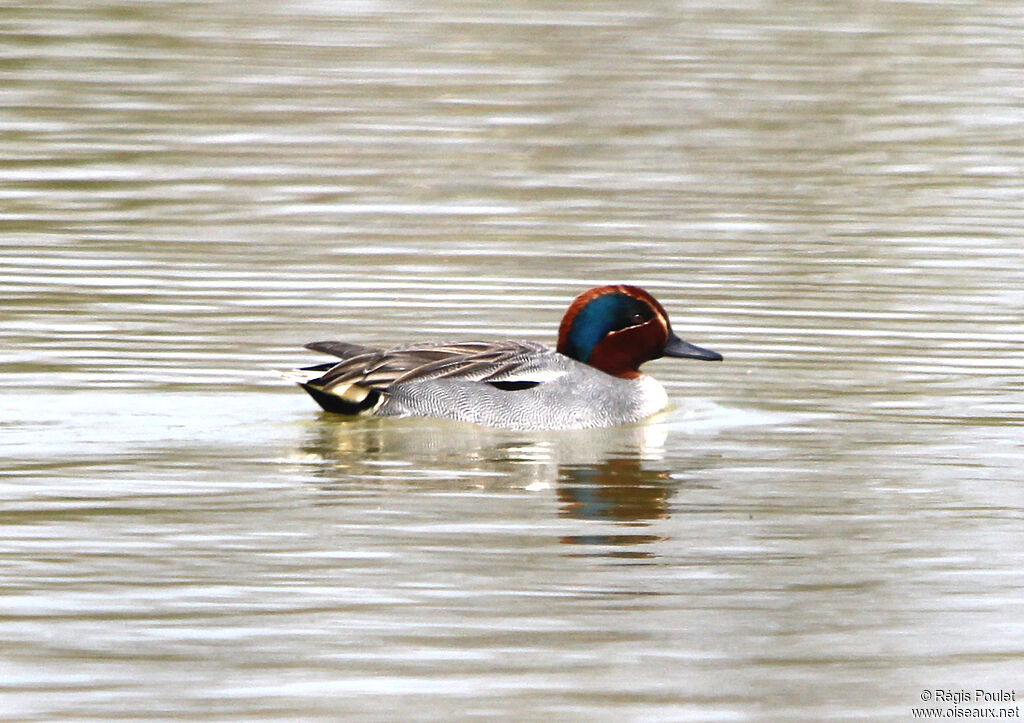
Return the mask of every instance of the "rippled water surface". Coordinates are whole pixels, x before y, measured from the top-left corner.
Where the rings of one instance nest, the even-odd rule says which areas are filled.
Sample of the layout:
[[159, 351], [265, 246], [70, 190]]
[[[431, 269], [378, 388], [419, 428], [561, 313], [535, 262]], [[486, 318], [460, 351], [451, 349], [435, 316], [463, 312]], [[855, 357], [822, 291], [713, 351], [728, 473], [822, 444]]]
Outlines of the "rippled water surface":
[[[1024, 245], [1024, 55], [1024, 14], [1017, 3], [949, 2], [802, 3], [250, 2], [15, 2], [0, 9], [0, 500], [0, 720], [909, 720], [925, 690], [1024, 690]], [[664, 359], [645, 367], [668, 387], [674, 408], [649, 422], [607, 431], [544, 433], [498, 431], [417, 418], [347, 421], [324, 413], [275, 371], [318, 360], [301, 344], [330, 337], [365, 343], [515, 337], [551, 342], [567, 302], [586, 287], [611, 281], [644, 285], [664, 303], [682, 337], [725, 353], [723, 365]]]

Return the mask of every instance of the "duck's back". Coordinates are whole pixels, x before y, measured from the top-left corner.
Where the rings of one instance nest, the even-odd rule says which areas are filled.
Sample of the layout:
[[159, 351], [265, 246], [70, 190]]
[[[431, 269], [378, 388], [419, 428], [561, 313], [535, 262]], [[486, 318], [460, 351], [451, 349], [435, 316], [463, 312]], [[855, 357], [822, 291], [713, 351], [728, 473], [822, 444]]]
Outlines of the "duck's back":
[[347, 413], [368, 412], [378, 416], [428, 416], [464, 421], [495, 427], [539, 430], [602, 427], [637, 421], [662, 409], [668, 400], [660, 383], [646, 376], [629, 379], [615, 377], [535, 342], [473, 342], [445, 345], [417, 345], [380, 351], [339, 342], [319, 342], [309, 347], [343, 357], [339, 362], [318, 367], [326, 371], [322, 377], [303, 385], [326, 410]]

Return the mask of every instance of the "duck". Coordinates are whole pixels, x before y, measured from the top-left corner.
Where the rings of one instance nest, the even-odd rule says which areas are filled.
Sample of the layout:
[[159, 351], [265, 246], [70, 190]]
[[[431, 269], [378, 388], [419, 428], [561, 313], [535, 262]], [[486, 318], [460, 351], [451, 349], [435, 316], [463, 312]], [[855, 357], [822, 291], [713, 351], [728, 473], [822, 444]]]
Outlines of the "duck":
[[664, 386], [638, 369], [645, 362], [664, 357], [722, 362], [722, 354], [685, 342], [673, 332], [666, 310], [650, 293], [637, 286], [617, 284], [594, 287], [574, 297], [560, 323], [556, 348], [532, 341], [512, 340], [414, 344], [381, 349], [343, 341], [321, 341], [305, 344], [306, 349], [335, 356], [335, 360], [301, 368], [305, 379], [297, 383], [327, 412], [355, 416], [444, 418], [496, 428], [528, 430], [552, 430], [602, 428], [638, 422], [665, 409], [669, 401]]

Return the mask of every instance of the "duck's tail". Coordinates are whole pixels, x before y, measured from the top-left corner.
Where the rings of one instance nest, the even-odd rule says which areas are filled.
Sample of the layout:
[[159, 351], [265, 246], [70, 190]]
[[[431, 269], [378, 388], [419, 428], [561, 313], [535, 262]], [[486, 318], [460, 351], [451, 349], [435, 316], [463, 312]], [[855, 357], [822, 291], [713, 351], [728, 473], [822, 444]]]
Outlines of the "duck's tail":
[[[331, 361], [285, 372], [285, 377], [299, 385], [327, 412], [349, 415], [356, 415], [373, 409], [380, 400], [380, 392], [371, 388], [352, 383], [348, 384], [326, 385], [321, 381], [323, 373], [327, 372], [337, 365], [339, 361]], [[346, 342], [334, 341], [323, 341], [307, 344], [305, 348], [333, 355], [343, 361], [351, 357], [374, 352], [372, 348]]]
[[349, 415], [357, 415], [371, 409], [376, 406], [380, 399], [380, 393], [375, 390], [353, 384], [345, 387], [338, 387], [327, 391], [316, 385], [316, 379], [297, 383], [327, 412]]

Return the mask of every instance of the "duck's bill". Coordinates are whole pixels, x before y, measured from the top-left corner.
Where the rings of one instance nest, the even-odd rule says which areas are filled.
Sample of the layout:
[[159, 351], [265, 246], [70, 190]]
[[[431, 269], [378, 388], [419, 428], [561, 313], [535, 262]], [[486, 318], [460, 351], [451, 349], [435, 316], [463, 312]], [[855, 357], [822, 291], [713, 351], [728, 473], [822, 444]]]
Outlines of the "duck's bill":
[[669, 338], [663, 353], [665, 357], [688, 358], [710, 361], [723, 361], [723, 356], [717, 352], [694, 345], [684, 341], [674, 334], [670, 334]]

